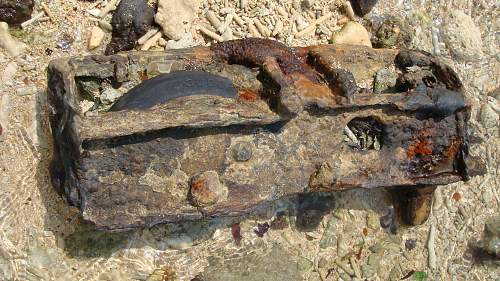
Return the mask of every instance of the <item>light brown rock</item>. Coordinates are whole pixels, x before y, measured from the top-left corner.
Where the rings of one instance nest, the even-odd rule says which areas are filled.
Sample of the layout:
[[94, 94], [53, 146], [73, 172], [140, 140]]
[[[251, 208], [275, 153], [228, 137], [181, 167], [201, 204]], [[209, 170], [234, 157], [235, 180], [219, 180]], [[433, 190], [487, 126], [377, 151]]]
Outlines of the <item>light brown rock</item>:
[[369, 34], [367, 30], [360, 24], [356, 22], [350, 21], [345, 24], [340, 31], [334, 34], [331, 39], [331, 44], [343, 44], [358, 45], [362, 45], [372, 47]]
[[105, 33], [100, 27], [96, 26], [94, 26], [91, 31], [88, 43], [88, 48], [91, 50], [96, 48], [101, 45], [102, 40], [104, 39]]

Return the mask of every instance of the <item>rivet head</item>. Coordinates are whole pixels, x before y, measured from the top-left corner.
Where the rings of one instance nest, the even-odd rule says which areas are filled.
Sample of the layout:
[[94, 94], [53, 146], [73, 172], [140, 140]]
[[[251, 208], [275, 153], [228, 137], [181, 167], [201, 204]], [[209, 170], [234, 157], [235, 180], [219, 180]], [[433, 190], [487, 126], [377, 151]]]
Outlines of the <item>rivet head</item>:
[[220, 181], [218, 173], [215, 171], [206, 171], [195, 175], [191, 178], [190, 183], [189, 199], [194, 206], [200, 207], [209, 206], [214, 204], [226, 198], [227, 196], [227, 188]]
[[241, 162], [248, 161], [252, 156], [252, 145], [248, 142], [238, 142], [233, 148], [233, 155], [234, 159]]

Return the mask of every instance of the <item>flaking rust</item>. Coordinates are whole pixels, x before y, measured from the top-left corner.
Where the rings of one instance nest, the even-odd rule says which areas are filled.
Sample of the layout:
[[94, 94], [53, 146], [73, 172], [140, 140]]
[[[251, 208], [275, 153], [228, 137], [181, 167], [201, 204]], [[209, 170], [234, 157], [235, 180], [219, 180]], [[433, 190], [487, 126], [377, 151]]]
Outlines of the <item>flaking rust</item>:
[[[360, 46], [318, 46], [291, 48], [275, 41], [252, 38], [219, 43], [212, 46], [164, 52], [131, 52], [108, 56], [88, 56], [53, 61], [48, 68], [48, 92], [51, 111], [50, 118], [55, 147], [52, 171], [54, 185], [62, 191], [70, 203], [80, 208], [84, 218], [103, 230], [120, 230], [157, 224], [240, 216], [255, 212], [277, 200], [317, 191], [335, 192], [353, 188], [388, 188], [403, 219], [410, 224], [421, 224], [428, 218], [434, 186], [467, 180], [472, 176], [484, 173], [484, 163], [469, 155], [468, 131], [467, 126], [470, 109], [463, 97], [463, 86], [455, 73], [429, 54], [406, 50], [373, 49]], [[376, 72], [384, 68], [394, 70], [398, 77], [390, 91], [374, 94], [372, 85]], [[126, 93], [109, 108], [102, 107], [103, 87], [109, 84], [116, 91]], [[142, 83], [145, 77], [155, 81]]]

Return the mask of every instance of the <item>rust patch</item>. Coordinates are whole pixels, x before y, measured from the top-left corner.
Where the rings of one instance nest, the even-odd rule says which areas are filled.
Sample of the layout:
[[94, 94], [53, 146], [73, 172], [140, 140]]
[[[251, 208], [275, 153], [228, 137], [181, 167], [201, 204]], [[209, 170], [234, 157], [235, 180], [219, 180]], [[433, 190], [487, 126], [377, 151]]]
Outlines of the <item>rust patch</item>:
[[193, 182], [192, 187], [193, 191], [200, 192], [202, 192], [205, 187], [205, 180], [199, 179], [201, 180], [197, 180]]
[[141, 81], [143, 82], [149, 79], [148, 78], [148, 77], [146, 73], [146, 70], [142, 71], [137, 71], [137, 73]]
[[255, 101], [261, 97], [256, 93], [252, 91], [247, 90], [243, 90], [238, 92], [238, 97], [245, 101], [249, 101], [251, 102]]
[[414, 158], [417, 156], [432, 155], [432, 148], [431, 143], [429, 140], [425, 139], [418, 139], [417, 141], [410, 145], [410, 146], [407, 151], [407, 155], [409, 159]]
[[307, 53], [307, 49], [293, 49], [277, 41], [259, 38], [249, 38], [244, 40], [232, 40], [212, 45], [210, 48], [213, 51], [216, 58], [227, 62], [231, 64], [238, 64], [250, 66], [261, 66], [270, 58], [275, 58], [283, 73], [286, 75], [296, 72], [304, 75], [313, 82], [320, 83], [320, 77], [306, 64]]
[[452, 197], [453, 199], [458, 202], [459, 201], [460, 201], [462, 197], [460, 193], [456, 192], [452, 195]]
[[432, 140], [433, 134], [431, 130], [431, 128], [425, 128], [423, 129], [418, 131], [416, 135], [416, 140], [412, 142], [409, 146], [407, 150], [407, 157], [410, 159], [414, 158], [418, 156], [428, 156], [433, 154], [432, 144]]

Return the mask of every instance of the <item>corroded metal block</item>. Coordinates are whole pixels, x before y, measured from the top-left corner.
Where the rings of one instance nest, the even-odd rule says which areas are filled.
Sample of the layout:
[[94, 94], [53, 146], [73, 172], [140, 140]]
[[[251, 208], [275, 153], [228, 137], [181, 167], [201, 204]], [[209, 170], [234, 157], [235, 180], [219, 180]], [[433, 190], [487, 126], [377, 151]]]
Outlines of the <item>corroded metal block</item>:
[[[319, 191], [339, 191], [352, 188], [389, 187], [407, 212], [410, 224], [425, 221], [429, 201], [426, 196], [434, 189], [425, 187], [466, 180], [471, 176], [484, 172], [484, 164], [469, 155], [467, 123], [470, 109], [463, 97], [463, 87], [456, 74], [429, 54], [404, 50], [373, 49], [359, 46], [318, 46], [289, 48], [275, 41], [260, 39], [245, 39], [189, 49], [164, 52], [132, 52], [109, 56], [89, 56], [52, 61], [48, 71], [52, 131], [55, 141], [55, 153], [52, 170], [54, 182], [65, 194], [69, 202], [80, 208], [84, 218], [95, 223], [99, 229], [115, 230], [223, 216], [240, 216], [251, 212], [271, 201], [298, 194]], [[373, 93], [374, 76], [383, 69], [395, 75], [394, 83], [379, 93]], [[107, 104], [111, 92], [121, 97]]]

